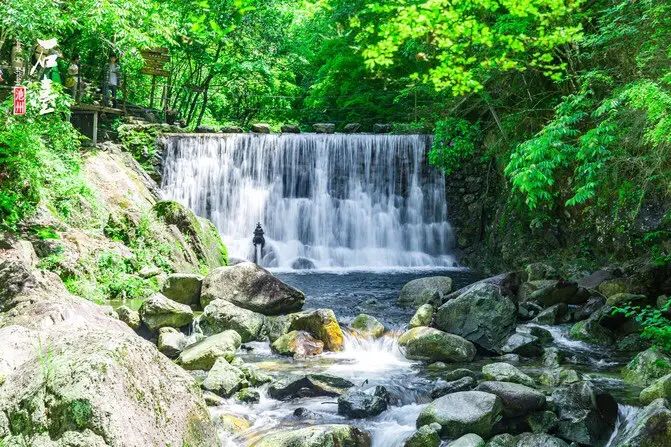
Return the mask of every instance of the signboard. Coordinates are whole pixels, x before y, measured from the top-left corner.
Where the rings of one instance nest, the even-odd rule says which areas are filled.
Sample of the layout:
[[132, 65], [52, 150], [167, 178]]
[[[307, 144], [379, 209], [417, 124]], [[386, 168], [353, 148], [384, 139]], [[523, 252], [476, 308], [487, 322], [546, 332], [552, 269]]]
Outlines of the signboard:
[[13, 93], [14, 93], [13, 111], [14, 115], [26, 115], [26, 87], [22, 86], [14, 87]]
[[170, 62], [170, 56], [164, 55], [163, 54], [147, 52], [144, 51], [140, 53], [145, 61], [145, 62], [152, 61], [162, 62], [163, 63]]
[[150, 75], [155, 76], [169, 77], [170, 76], [170, 72], [165, 70], [152, 68], [143, 68], [141, 71], [142, 74]]

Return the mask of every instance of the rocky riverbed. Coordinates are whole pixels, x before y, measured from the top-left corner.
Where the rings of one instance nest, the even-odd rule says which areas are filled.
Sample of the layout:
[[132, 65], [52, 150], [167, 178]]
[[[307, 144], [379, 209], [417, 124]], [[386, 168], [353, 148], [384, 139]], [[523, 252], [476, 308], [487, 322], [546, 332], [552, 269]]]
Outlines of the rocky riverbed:
[[33, 268], [31, 244], [17, 241], [2, 251], [5, 259], [0, 265], [0, 436], [5, 446], [144, 446], [148, 445], [313, 447], [320, 446], [384, 447], [473, 446], [636, 446], [663, 447], [671, 445], [671, 358], [638, 336], [636, 323], [611, 311], [613, 305], [633, 300], [666, 303], [655, 281], [644, 283], [616, 271], [599, 271], [578, 281], [564, 280], [544, 264], [482, 280], [465, 271], [272, 274], [250, 263], [217, 268], [204, 277], [196, 274], [172, 274], [157, 294], [143, 301], [112, 307], [97, 305], [69, 294], [56, 275]]

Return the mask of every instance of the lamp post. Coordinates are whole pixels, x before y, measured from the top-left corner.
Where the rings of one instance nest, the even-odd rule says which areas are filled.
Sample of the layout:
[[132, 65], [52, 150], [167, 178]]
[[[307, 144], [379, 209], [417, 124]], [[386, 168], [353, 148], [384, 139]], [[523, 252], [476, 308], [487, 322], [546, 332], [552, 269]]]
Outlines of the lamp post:
[[262, 258], [262, 253], [265, 243], [264, 232], [259, 221], [254, 232], [253, 244], [255, 249], [254, 252], [254, 261], [258, 266]]

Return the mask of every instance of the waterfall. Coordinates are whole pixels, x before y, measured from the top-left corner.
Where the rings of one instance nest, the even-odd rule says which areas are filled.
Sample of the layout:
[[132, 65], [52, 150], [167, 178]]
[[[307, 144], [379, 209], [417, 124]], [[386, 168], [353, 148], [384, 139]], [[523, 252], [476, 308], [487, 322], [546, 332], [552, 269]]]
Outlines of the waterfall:
[[162, 188], [164, 198], [179, 201], [199, 215], [210, 219], [219, 230], [233, 257], [253, 259], [252, 234], [257, 222], [262, 222], [266, 240], [262, 263], [266, 267], [289, 268], [314, 264], [317, 268], [352, 267], [403, 267], [454, 266], [450, 251], [454, 238], [448, 220], [445, 192], [445, 177], [441, 171], [428, 165], [425, 157], [432, 140], [429, 136], [349, 135], [321, 135], [311, 134], [289, 135], [228, 134], [224, 135], [184, 135], [167, 137], [165, 143]]

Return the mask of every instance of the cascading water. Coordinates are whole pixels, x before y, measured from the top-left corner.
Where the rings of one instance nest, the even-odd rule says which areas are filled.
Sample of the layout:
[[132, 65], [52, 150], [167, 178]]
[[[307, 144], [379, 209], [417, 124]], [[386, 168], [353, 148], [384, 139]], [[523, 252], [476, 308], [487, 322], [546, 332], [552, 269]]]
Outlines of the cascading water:
[[292, 268], [313, 264], [317, 267], [397, 267], [454, 266], [454, 260], [449, 254], [454, 237], [448, 222], [444, 174], [426, 163], [426, 153], [431, 141], [429, 136], [347, 135], [269, 135], [239, 134], [235, 135], [175, 136], [166, 138], [162, 188], [165, 198], [175, 200], [189, 207], [197, 214], [211, 219], [222, 234], [232, 257], [253, 259], [251, 234], [257, 222], [261, 222], [266, 232], [266, 243], [262, 265], [269, 267]]

